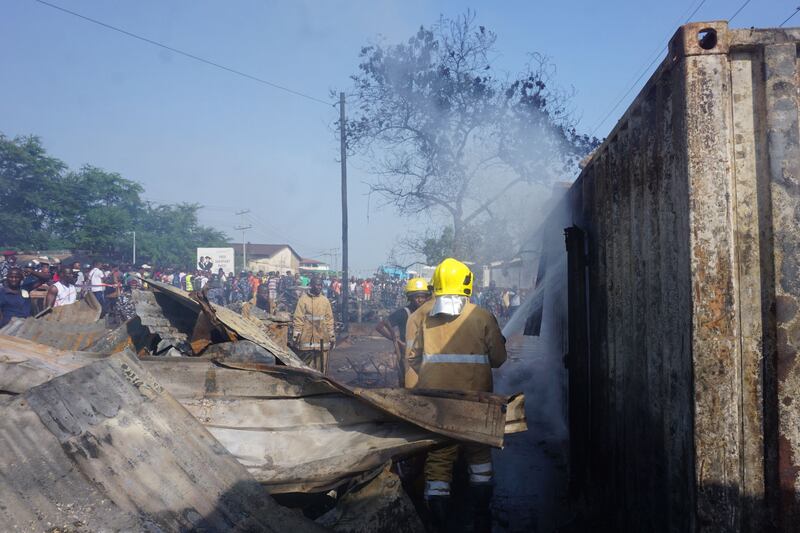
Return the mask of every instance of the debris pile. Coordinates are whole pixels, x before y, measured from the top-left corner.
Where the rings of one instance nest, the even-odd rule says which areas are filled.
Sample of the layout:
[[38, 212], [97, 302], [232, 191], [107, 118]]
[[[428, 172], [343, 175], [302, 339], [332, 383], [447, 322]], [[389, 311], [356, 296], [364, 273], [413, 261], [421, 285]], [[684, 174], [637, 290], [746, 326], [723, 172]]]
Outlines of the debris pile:
[[[389, 464], [456, 439], [502, 447], [504, 435], [526, 429], [521, 396], [382, 388], [366, 389], [345, 386], [304, 365], [290, 349], [274, 339], [275, 326], [209, 303], [201, 293], [189, 293], [156, 282], [134, 295], [137, 316], [115, 328], [107, 328], [90, 300], [58, 308], [38, 317], [13, 321], [0, 331], [0, 462], [2, 519], [11, 529], [52, 531], [136, 530], [147, 531], [220, 530], [277, 531], [390, 531], [401, 519], [410, 532], [423, 530], [415, 511]], [[270, 495], [323, 494], [335, 494], [326, 508], [316, 513], [300, 506], [305, 515], [278, 504]]]

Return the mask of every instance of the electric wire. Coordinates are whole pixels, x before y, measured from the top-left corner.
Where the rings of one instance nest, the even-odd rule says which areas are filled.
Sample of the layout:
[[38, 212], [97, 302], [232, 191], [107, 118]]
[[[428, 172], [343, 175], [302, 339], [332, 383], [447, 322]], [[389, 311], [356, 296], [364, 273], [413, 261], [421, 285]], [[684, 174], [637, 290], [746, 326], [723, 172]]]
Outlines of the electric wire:
[[[594, 136], [595, 132], [602, 126], [627, 97], [636, 87], [641, 80], [650, 70], [650, 69], [667, 49], [669, 41], [668, 37], [666, 42], [663, 46], [659, 48], [655, 56], [648, 64], [641, 73], [618, 100], [610, 110], [606, 114], [600, 122], [593, 128], [589, 134], [590, 137]], [[684, 23], [686, 23], [698, 12], [701, 7], [705, 4], [706, 0], [701, 0], [691, 13], [686, 18]], [[689, 8], [691, 10], [691, 3]]]
[[790, 20], [799, 12], [800, 12], [800, 6], [796, 7], [794, 11], [778, 26], [782, 27]]
[[[308, 249], [316, 248], [319, 246], [307, 246], [307, 243], [301, 243], [293, 239], [287, 238], [283, 228], [275, 228], [274, 224], [268, 223], [263, 219], [257, 216], [252, 211], [244, 215], [244, 221], [252, 225], [251, 231], [252, 231], [272, 241], [277, 238], [277, 240], [295, 247], [299, 246]], [[241, 207], [213, 205], [201, 205], [201, 209], [225, 212], [235, 214]], [[225, 226], [230, 225], [231, 221], [204, 216], [204, 220], [210, 221], [219, 226]]]
[[101, 21], [81, 14], [43, 0], [34, 0], [38, 3], [119, 33], [138, 40], [170, 51], [188, 58], [214, 67], [239, 76], [306, 99], [329, 106], [334, 106], [339, 104], [323, 100], [304, 93], [230, 67], [148, 38]]
[[318, 248], [320, 245], [309, 246], [308, 243], [298, 241], [287, 237], [286, 232], [284, 228], [276, 228], [275, 224], [266, 222], [265, 220], [257, 216], [251, 212], [246, 215], [247, 220], [256, 227], [261, 228], [261, 234], [271, 239], [276, 237], [283, 241], [282, 244], [287, 244], [296, 247], [301, 247], [307, 250]]
[[[273, 223], [269, 223], [252, 211], [244, 215], [244, 220], [259, 229], [258, 233], [272, 240], [276, 238], [286, 244], [293, 243], [296, 245], [304, 246], [308, 243], [299, 243], [296, 239], [292, 239], [287, 237], [288, 232], [282, 227], [280, 227]], [[220, 211], [235, 214], [241, 207], [202, 204], [200, 208], [212, 211]], [[317, 247], [311, 246], [307, 248], [315, 248]], [[222, 224], [227, 224], [230, 222], [226, 222]]]
[[737, 15], [752, 1], [750, 0], [746, 0], [736, 11], [730, 18], [729, 16], [728, 23], [730, 23]]

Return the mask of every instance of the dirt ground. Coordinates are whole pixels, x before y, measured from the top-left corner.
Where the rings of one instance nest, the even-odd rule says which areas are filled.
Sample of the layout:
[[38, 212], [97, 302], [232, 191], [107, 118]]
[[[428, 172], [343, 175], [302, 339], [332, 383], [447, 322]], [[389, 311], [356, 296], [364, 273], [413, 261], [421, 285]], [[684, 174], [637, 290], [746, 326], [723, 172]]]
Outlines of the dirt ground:
[[379, 335], [374, 331], [375, 323], [352, 324], [350, 336], [340, 341], [330, 355], [329, 364], [329, 374], [335, 379], [345, 384], [369, 388], [374, 387], [398, 387], [398, 379], [397, 366], [392, 343]]
[[[493, 509], [495, 533], [537, 532], [541, 533], [571, 530], [571, 519], [567, 498], [568, 482], [568, 441], [566, 425], [565, 397], [566, 387], [561, 355], [548, 353], [539, 337], [519, 337], [508, 340], [509, 360], [499, 369], [494, 372], [496, 392], [506, 394], [523, 391], [526, 396], [526, 413], [529, 427], [528, 432], [507, 436], [504, 450], [494, 450], [495, 486]], [[357, 324], [351, 331], [351, 336], [339, 344], [330, 356], [329, 372], [333, 377], [347, 384], [365, 387], [395, 387], [398, 383], [392, 343], [373, 332], [374, 324]]]

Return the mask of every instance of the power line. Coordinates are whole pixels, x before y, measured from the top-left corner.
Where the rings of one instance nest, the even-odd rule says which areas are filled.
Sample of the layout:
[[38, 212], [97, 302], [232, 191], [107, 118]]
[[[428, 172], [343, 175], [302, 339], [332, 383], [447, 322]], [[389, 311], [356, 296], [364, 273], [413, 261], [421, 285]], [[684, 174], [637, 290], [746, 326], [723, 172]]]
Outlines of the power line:
[[131, 32], [98, 20], [89, 17], [43, 0], [34, 0], [37, 2], [48, 7], [55, 9], [92, 23], [141, 41], [170, 51], [191, 59], [214, 67], [225, 71], [294, 95], [328, 106], [334, 106], [338, 104], [322, 100], [315, 97], [269, 81], [264, 79], [193, 54]]
[[269, 223], [253, 213], [248, 214], [248, 221], [252, 224], [254, 224], [262, 229], [261, 234], [270, 239], [277, 237], [279, 241], [284, 241], [281, 243], [296, 247], [301, 247], [307, 250], [317, 248], [319, 245], [310, 245], [306, 242], [300, 242], [296, 239], [287, 237], [287, 233], [284, 228], [278, 227], [273, 223]]
[[[314, 248], [314, 246], [304, 246], [308, 243], [303, 243], [299, 242], [295, 239], [287, 237], [289, 233], [284, 227], [268, 222], [249, 209], [247, 209], [243, 220], [253, 225], [257, 232], [271, 240], [279, 240], [286, 244], [292, 244], [302, 246], [309, 248]], [[243, 214], [238, 211], [241, 207], [202, 204], [200, 208], [225, 212], [229, 212], [238, 215]], [[219, 223], [221, 221], [215, 220]]]
[[284, 229], [276, 226], [275, 224], [267, 222], [259, 216], [255, 215], [254, 213], [250, 213], [248, 218], [251, 223], [256, 224], [264, 228], [265, 231], [273, 236], [269, 238], [277, 238], [284, 241], [285, 244], [289, 244], [292, 242], [298, 242], [294, 239], [289, 238], [284, 234], [286, 233]]
[[[653, 65], [668, 48], [669, 38], [668, 36], [665, 44], [659, 48], [655, 56], [625, 92], [597, 125], [593, 128], [589, 134], [590, 137], [594, 135], [596, 131], [600, 128], [626, 98], [636, 87], [639, 82], [650, 70]], [[701, 0], [700, 2], [688, 16], [684, 23], [688, 22], [698, 11], [705, 4], [706, 0]], [[679, 18], [677, 22], [681, 22]], [[691, 3], [689, 8], [691, 10]]]
[[799, 12], [800, 12], [800, 7], [797, 7], [778, 27], [782, 27], [790, 20]]
[[729, 23], [749, 4], [751, 0], [746, 0], [728, 20], [728, 24]]

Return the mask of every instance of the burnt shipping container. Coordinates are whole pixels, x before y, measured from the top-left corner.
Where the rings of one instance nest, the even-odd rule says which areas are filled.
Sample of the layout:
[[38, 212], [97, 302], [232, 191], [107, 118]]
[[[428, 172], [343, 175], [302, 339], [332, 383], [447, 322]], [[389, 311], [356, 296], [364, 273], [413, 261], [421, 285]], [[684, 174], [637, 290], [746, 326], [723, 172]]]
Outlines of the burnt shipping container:
[[564, 197], [567, 219], [558, 208], [548, 225], [550, 235], [566, 230], [568, 288], [562, 299], [568, 336], [567, 364], [570, 384], [571, 478], [573, 495], [588, 503], [595, 530], [632, 531], [800, 531], [800, 157], [798, 121], [798, 29], [729, 29], [726, 21], [686, 24], [672, 37], [667, 56]]

